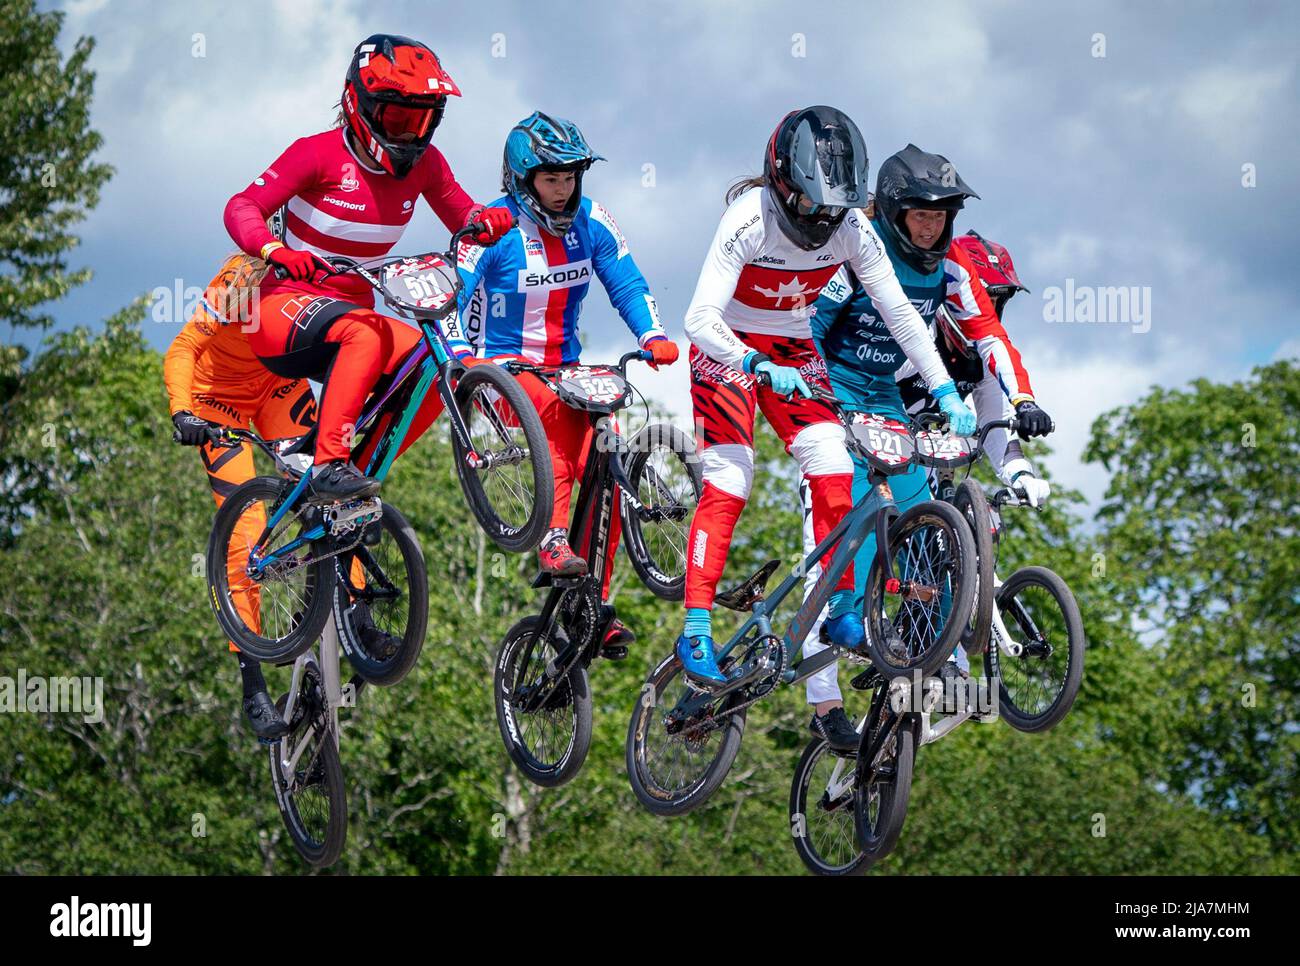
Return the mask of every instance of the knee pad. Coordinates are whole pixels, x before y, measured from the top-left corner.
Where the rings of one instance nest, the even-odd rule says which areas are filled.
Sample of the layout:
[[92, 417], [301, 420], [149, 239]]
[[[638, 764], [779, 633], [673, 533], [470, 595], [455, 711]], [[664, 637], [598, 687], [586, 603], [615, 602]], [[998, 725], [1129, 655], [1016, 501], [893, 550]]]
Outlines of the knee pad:
[[710, 484], [725, 493], [746, 501], [751, 490], [754, 470], [754, 457], [752, 447], [742, 444], [716, 444], [704, 448], [700, 454], [704, 483]]
[[805, 427], [796, 434], [789, 447], [789, 452], [798, 462], [802, 473], [809, 477], [833, 475], [853, 472], [853, 464], [846, 447], [843, 426], [837, 422], [818, 422]]

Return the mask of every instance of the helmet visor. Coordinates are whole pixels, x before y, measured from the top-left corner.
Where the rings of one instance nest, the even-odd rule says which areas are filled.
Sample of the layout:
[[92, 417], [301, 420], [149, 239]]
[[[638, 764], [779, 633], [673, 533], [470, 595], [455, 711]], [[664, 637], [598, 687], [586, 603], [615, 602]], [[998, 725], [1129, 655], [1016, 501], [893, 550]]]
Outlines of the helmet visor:
[[408, 106], [390, 103], [383, 103], [377, 108], [375, 120], [377, 127], [386, 138], [396, 142], [421, 140], [429, 131], [438, 111], [436, 107], [422, 106]]

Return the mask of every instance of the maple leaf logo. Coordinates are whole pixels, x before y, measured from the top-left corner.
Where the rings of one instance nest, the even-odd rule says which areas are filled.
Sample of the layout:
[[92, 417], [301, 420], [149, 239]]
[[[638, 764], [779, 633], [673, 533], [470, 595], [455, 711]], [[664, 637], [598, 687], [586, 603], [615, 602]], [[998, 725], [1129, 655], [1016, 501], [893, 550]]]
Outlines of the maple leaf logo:
[[774, 300], [775, 307], [779, 308], [782, 302], [788, 299], [792, 302], [797, 300], [806, 302], [811, 290], [805, 290], [801, 281], [796, 274], [790, 281], [779, 283], [776, 289], [767, 289], [755, 284], [752, 289], [760, 294]]

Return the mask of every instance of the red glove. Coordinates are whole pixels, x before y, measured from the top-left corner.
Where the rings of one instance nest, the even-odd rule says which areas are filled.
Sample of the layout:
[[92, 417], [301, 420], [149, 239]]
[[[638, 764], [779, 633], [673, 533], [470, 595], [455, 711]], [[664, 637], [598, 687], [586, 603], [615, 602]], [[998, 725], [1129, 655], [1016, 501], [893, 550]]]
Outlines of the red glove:
[[275, 249], [269, 253], [267, 260], [271, 265], [282, 268], [289, 278], [299, 281], [310, 281], [319, 271], [330, 271], [330, 267], [323, 263], [311, 252], [281, 247]]
[[672, 341], [663, 336], [656, 336], [647, 342], [644, 348], [652, 354], [652, 358], [648, 363], [652, 368], [657, 370], [660, 365], [669, 365], [675, 362], [679, 356], [678, 346]]
[[478, 233], [475, 237], [475, 241], [481, 245], [490, 245], [498, 241], [516, 225], [515, 217], [504, 207], [485, 207], [471, 215], [470, 221], [483, 224], [486, 230]]

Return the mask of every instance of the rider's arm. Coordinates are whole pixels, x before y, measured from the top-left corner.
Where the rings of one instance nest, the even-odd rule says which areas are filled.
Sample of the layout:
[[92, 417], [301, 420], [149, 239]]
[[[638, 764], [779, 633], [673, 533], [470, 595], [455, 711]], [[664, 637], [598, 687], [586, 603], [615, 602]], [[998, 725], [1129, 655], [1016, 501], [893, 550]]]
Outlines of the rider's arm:
[[835, 238], [843, 248], [842, 254], [875, 306], [893, 338], [908, 358], [912, 360], [931, 391], [951, 383], [951, 379], [936, 350], [926, 325], [903, 291], [889, 258], [874, 230], [861, 212], [856, 210], [849, 212]]
[[[482, 330], [487, 324], [488, 306], [475, 302], [475, 296], [485, 280], [491, 278], [496, 260], [504, 256], [510, 244], [509, 240], [487, 249], [466, 238], [458, 246], [456, 266], [461, 285], [458, 295], [458, 311], [440, 323], [454, 354], [458, 357], [474, 355], [480, 342], [486, 342], [486, 333]], [[471, 312], [478, 312], [477, 320], [471, 320]], [[486, 289], [481, 298], [492, 298]]]
[[171, 416], [181, 411], [192, 412], [194, 407], [192, 396], [193, 376], [198, 359], [206, 352], [217, 332], [218, 323], [206, 317], [205, 303], [201, 303], [200, 307], [176, 336], [165, 354], [163, 371]]
[[227, 288], [237, 275], [237, 263], [241, 260], [241, 256], [234, 256], [226, 262], [210, 283], [198, 306], [186, 324], [174, 339], [164, 357], [164, 380], [169, 399], [170, 412], [173, 416], [180, 411], [192, 412], [194, 405], [192, 395], [194, 370], [198, 361], [210, 348], [224, 321], [217, 309]]
[[245, 189], [232, 197], [227, 203], [224, 214], [224, 223], [233, 240], [247, 254], [264, 258], [263, 249], [276, 241], [266, 223], [271, 214], [302, 190], [318, 181], [317, 154], [311, 147], [307, 138], [299, 138]]
[[730, 206], [724, 214], [704, 261], [694, 294], [685, 316], [685, 331], [690, 341], [708, 356], [737, 370], [742, 370], [745, 359], [753, 350], [739, 339], [723, 319], [723, 312], [732, 298], [743, 267], [754, 256], [761, 241], [761, 214], [756, 203], [742, 203], [745, 197]]
[[650, 293], [648, 284], [631, 256], [625, 239], [608, 211], [600, 203], [583, 201], [590, 204], [589, 219], [593, 252], [593, 268], [605, 289], [612, 305], [643, 348], [650, 339], [666, 337], [654, 298]]
[[1013, 405], [1034, 399], [1029, 377], [1022, 364], [1020, 354], [1010, 339], [1000, 320], [967, 252], [954, 241], [945, 259], [945, 277], [947, 284], [945, 307], [949, 315], [959, 326], [964, 337], [974, 345], [984, 363], [986, 371], [997, 380], [1006, 396]]
[[472, 216], [484, 207], [476, 204], [456, 180], [445, 157], [434, 146], [429, 146], [421, 157], [418, 167], [424, 179], [421, 194], [449, 231], [455, 232], [472, 220]]

